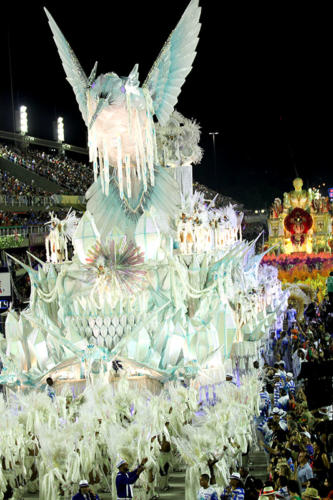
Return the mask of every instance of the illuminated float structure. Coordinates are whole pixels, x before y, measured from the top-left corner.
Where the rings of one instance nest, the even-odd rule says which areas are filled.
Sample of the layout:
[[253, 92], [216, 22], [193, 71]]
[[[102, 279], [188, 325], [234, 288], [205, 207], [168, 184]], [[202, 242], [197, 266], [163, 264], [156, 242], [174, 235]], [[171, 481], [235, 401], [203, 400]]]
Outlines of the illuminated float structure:
[[290, 291], [290, 302], [298, 308], [300, 318], [304, 307], [316, 297], [319, 301], [323, 300], [326, 294], [326, 281], [333, 264], [332, 205], [328, 197], [322, 196], [319, 190], [315, 189], [303, 190], [303, 179], [297, 178], [293, 180], [294, 190], [284, 194], [283, 203], [278, 197], [274, 201], [268, 221], [269, 237], [265, 249], [269, 251], [263, 258], [263, 264], [276, 266], [278, 275], [285, 289]]
[[[6, 338], [0, 342], [4, 368], [0, 381], [12, 386], [37, 387], [52, 373], [76, 387], [87, 379], [104, 378], [112, 382], [121, 364], [133, 378], [141, 375], [141, 385], [147, 385], [142, 375], [159, 382], [181, 378], [193, 378], [209, 373], [209, 381], [223, 377], [223, 368], [232, 355], [240, 370], [245, 370], [247, 361], [256, 355], [257, 342], [286, 307], [288, 293], [282, 291], [274, 269], [259, 266], [262, 256], [255, 256], [255, 245], [242, 240], [241, 227], [242, 214], [237, 214], [232, 206], [216, 209], [213, 200], [204, 200], [201, 194], [192, 192], [192, 166], [202, 158], [199, 143], [200, 130], [197, 124], [174, 111], [178, 96], [195, 57], [200, 27], [200, 9], [198, 0], [192, 0], [162, 50], [144, 84], [140, 86], [137, 64], [127, 77], [118, 77], [114, 72], [96, 77], [96, 64], [89, 79], [49, 12], [46, 13], [68, 79], [72, 86], [88, 131], [90, 158], [94, 167], [95, 183], [86, 191], [87, 210], [80, 221], [68, 216], [66, 225], [56, 220], [51, 221], [52, 230], [48, 242], [48, 262], [41, 262], [37, 271], [22, 263], [31, 279], [31, 296], [29, 306], [19, 313], [9, 310], [6, 322]], [[68, 238], [72, 240], [75, 256], [68, 262], [66, 248]]]
[[323, 252], [330, 252], [332, 248], [332, 216], [330, 213], [330, 203], [328, 198], [321, 195], [319, 191], [311, 189], [307, 190], [303, 190], [303, 181], [299, 177], [293, 180], [294, 191], [284, 193], [283, 204], [280, 198], [275, 199], [271, 209], [271, 213], [268, 221], [269, 235], [268, 247], [274, 247], [273, 252], [279, 254], [291, 254], [297, 252], [304, 252], [308, 254]]

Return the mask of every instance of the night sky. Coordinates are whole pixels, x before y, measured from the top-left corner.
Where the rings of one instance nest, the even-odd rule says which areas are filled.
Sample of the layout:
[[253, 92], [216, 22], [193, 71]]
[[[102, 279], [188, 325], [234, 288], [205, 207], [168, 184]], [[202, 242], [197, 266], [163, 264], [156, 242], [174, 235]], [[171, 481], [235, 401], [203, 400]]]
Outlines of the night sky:
[[[202, 145], [205, 155], [201, 165], [194, 168], [195, 179], [240, 201], [250, 208], [263, 208], [284, 191], [291, 189], [291, 182], [296, 173], [304, 179], [306, 188], [325, 182], [327, 187], [333, 186], [331, 162], [332, 119], [331, 34], [329, 4], [266, 2], [264, 6], [250, 2], [226, 2], [219, 0], [202, 0], [202, 30], [194, 67], [183, 87], [177, 109], [186, 116], [195, 118], [202, 126]], [[9, 69], [9, 51], [11, 56], [14, 106], [27, 105], [29, 109], [29, 134], [52, 139], [52, 123], [60, 114], [65, 119], [65, 142], [81, 146], [86, 146], [86, 130], [72, 90], [67, 81], [42, 6], [47, 6], [89, 76], [95, 60], [99, 61], [98, 74], [113, 71], [121, 76], [128, 75], [135, 63], [139, 63], [140, 80], [143, 81], [169, 34], [179, 20], [189, 0], [106, 2], [90, 2], [82, 8], [83, 2], [46, 0], [12, 4], [2, 16], [0, 40], [2, 78], [0, 84], [0, 130], [13, 130]], [[210, 131], [217, 131], [215, 168]]]

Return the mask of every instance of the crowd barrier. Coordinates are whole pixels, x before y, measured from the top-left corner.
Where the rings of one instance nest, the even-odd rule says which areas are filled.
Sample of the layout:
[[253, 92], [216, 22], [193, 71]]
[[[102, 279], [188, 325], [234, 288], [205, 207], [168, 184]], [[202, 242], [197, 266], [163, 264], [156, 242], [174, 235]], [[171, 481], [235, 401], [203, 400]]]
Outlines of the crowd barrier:
[[72, 207], [81, 206], [85, 205], [85, 196], [69, 195], [53, 195], [44, 197], [42, 196], [22, 196], [0, 195], [0, 206], [13, 207], [42, 207], [51, 208], [55, 206]]
[[54, 194], [50, 197], [56, 205], [65, 206], [74, 206], [81, 205], [85, 204], [85, 198], [84, 196], [74, 195], [60, 195]]
[[18, 206], [26, 207], [37, 206], [50, 206], [51, 197], [35, 196], [28, 196], [24, 195], [22, 196], [0, 195], [0, 205], [13, 206], [17, 207]]
[[24, 236], [22, 237], [27, 237], [32, 234], [43, 234], [49, 232], [49, 227], [43, 224], [42, 224], [37, 225], [14, 226], [0, 226], [0, 236], [17, 235]]

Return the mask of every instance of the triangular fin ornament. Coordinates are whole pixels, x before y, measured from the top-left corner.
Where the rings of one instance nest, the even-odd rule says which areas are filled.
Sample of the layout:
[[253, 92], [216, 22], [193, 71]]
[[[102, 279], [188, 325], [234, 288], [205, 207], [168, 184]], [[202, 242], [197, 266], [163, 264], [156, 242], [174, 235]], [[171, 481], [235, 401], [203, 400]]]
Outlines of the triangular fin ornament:
[[138, 69], [139, 65], [137, 64], [136, 63], [129, 75], [128, 78], [129, 83], [134, 86], [138, 86], [140, 82], [139, 81], [139, 74]]
[[98, 62], [96, 61], [90, 75], [88, 79], [88, 86], [90, 87], [93, 83], [96, 77]]

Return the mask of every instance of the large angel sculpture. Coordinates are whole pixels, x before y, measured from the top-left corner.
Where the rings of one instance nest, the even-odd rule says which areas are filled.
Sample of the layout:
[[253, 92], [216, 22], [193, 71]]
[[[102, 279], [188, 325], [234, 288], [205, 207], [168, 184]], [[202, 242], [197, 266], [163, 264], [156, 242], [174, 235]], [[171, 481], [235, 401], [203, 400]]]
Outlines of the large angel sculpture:
[[156, 140], [156, 134], [153, 117], [156, 116], [162, 126], [166, 124], [173, 111], [183, 84], [192, 67], [196, 52], [200, 27], [200, 13], [199, 0], [191, 0], [178, 24], [169, 37], [142, 86], [139, 81], [138, 65], [136, 64], [128, 77], [120, 77], [112, 72], [96, 77], [97, 62], [88, 78], [50, 13], [45, 9], [67, 78], [73, 88], [81, 112], [88, 129], [88, 139], [90, 158], [94, 166], [95, 183], [86, 192], [88, 210], [93, 214], [98, 229], [103, 237], [107, 236], [115, 225], [129, 233], [133, 230], [138, 219], [151, 204], [162, 211], [174, 216], [175, 206], [178, 202], [178, 195], [175, 181], [159, 163]]

